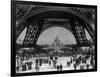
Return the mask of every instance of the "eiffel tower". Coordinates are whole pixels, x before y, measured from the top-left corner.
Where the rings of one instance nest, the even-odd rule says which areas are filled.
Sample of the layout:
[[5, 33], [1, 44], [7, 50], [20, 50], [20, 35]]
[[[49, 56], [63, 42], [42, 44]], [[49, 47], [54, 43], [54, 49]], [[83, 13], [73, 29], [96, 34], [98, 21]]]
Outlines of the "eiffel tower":
[[[24, 29], [27, 28], [24, 39], [23, 38], [22, 44], [20, 44], [16, 43], [17, 50], [18, 49], [26, 47], [33, 47], [38, 48], [37, 43], [36, 45], [37, 41], [37, 40], [41, 33], [47, 29], [55, 26], [60, 25], [60, 27], [63, 27], [71, 32], [74, 36], [77, 42], [76, 47], [86, 46], [90, 46], [95, 44], [95, 40], [96, 42], [94, 35], [95, 37], [95, 31], [93, 27], [91, 26], [95, 26], [95, 23], [91, 22], [91, 20], [94, 20], [95, 21], [93, 17], [95, 14], [95, 10], [91, 8], [90, 9], [86, 8], [69, 7], [57, 7], [45, 6], [29, 5], [23, 5], [17, 4], [16, 7], [16, 40], [17, 42], [18, 38]], [[91, 37], [93, 42], [92, 43], [87, 40], [85, 32], [85, 28], [87, 30]], [[92, 24], [94, 25], [91, 25]]]

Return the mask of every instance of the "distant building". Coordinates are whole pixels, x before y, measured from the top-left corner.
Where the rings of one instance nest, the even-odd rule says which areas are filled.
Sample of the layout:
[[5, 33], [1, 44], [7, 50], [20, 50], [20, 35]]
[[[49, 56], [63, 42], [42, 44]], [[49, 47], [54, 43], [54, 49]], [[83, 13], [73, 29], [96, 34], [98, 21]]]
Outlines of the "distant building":
[[61, 41], [59, 37], [57, 36], [54, 40], [53, 45], [52, 43], [52, 47], [55, 51], [53, 52], [60, 52], [60, 49], [63, 48], [64, 44], [63, 46], [63, 42], [62, 44]]

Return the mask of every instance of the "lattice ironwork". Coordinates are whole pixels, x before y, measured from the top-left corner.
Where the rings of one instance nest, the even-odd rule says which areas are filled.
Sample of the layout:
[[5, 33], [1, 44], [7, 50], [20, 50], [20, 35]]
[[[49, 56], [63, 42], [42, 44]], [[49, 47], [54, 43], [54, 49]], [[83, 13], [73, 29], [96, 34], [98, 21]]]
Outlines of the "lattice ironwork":
[[79, 42], [79, 44], [86, 43], [87, 43], [86, 35], [85, 34], [84, 27], [79, 24], [78, 22], [75, 22], [75, 30], [77, 37], [77, 38]]
[[38, 26], [36, 25], [30, 25], [28, 28], [26, 35], [24, 39], [24, 40], [23, 44], [25, 45], [29, 45], [33, 44], [33, 42], [35, 38], [36, 34], [38, 30]]
[[[46, 6], [35, 6], [31, 7], [31, 8], [27, 14], [21, 19], [22, 21], [27, 18], [33, 15], [37, 14], [48, 11], [61, 11], [73, 14], [81, 18], [88, 23], [89, 23], [89, 21], [91, 18], [94, 12], [94, 9], [89, 9], [91, 8], [87, 9], [89, 8], [79, 8], [75, 7], [77, 8], [73, 7], [60, 7]], [[88, 14], [89, 14], [89, 15], [88, 16]]]
[[[24, 7], [26, 8], [21, 7], [20, 9], [25, 12], [21, 12], [23, 13], [23, 16], [18, 19], [19, 20], [21, 21], [16, 21], [16, 40], [18, 37], [24, 29], [26, 27], [28, 28], [26, 34], [25, 38], [24, 39], [23, 45], [27, 45], [28, 46], [34, 44], [32, 43], [36, 43], [38, 38], [42, 31], [43, 31], [48, 28], [53, 27], [55, 25], [63, 25], [60, 27], [63, 27], [71, 31], [75, 37], [77, 41], [78, 44], [83, 44], [87, 43], [87, 40], [84, 29], [86, 28], [89, 32], [93, 39], [95, 40], [95, 37], [92, 36], [94, 36], [93, 29], [91, 27], [90, 21], [89, 21], [94, 13], [93, 11], [94, 11], [93, 9], [72, 7], [61, 7], [41, 6], [31, 5], [30, 7], [28, 6]], [[32, 15], [34, 20], [38, 20], [37, 21], [34, 25], [32, 24], [28, 24], [31, 22], [25, 22], [30, 18], [32, 18]], [[61, 13], [60, 17], [58, 17], [60, 16], [56, 14], [59, 12], [59, 14]], [[17, 11], [16, 14], [20, 15], [20, 12], [19, 14], [17, 13], [21, 11]], [[46, 13], [46, 14], [45, 16], [44, 12], [48, 12], [50, 13]], [[89, 17], [86, 15], [90, 14], [90, 16]], [[67, 17], [68, 15], [68, 19]], [[58, 16], [55, 16], [56, 15]], [[70, 15], [72, 16], [69, 16]], [[32, 20], [31, 21], [32, 23]], [[33, 22], [34, 24], [34, 21]]]
[[16, 27], [16, 41], [21, 33], [25, 28], [26, 27], [29, 25], [24, 21], [21, 25], [20, 23], [20, 26]]

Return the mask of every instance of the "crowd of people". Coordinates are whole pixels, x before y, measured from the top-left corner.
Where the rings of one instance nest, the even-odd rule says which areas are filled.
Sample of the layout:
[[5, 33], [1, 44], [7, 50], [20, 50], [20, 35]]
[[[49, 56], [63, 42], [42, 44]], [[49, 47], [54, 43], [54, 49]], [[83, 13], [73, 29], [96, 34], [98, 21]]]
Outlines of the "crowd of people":
[[[66, 58], [64, 62], [62, 62], [64, 61], [60, 62], [60, 58], [62, 58], [63, 56], [55, 56], [41, 57], [37, 56], [39, 57], [34, 56], [31, 54], [27, 55], [29, 54], [23, 55], [18, 55], [20, 54], [16, 55], [16, 72], [19, 72], [19, 74], [21, 70], [22, 71], [33, 70], [34, 68], [35, 72], [40, 72], [42, 66], [46, 64], [49, 66], [47, 67], [49, 67], [56, 70], [56, 71], [60, 71], [65, 70], [66, 67], [66, 69], [70, 67], [71, 68], [73, 69], [71, 70], [78, 70], [91, 69], [95, 68], [95, 55], [91, 54], [84, 54], [80, 53], [82, 54], [75, 54], [71, 55], [67, 56], [69, 55], [64, 56], [65, 59]], [[65, 62], [66, 64], [66, 65], [64, 64]], [[43, 68], [45, 68], [44, 66]], [[68, 59], [70, 60], [67, 60]]]
[[[19, 57], [18, 55], [16, 58], [16, 71], [25, 71], [33, 69], [32, 65], [35, 65], [34, 68], [36, 71], [37, 72], [39, 72], [39, 70], [43, 63], [44, 64], [48, 64], [49, 66], [53, 65], [53, 68], [56, 68], [57, 58], [56, 56], [54, 60], [53, 57], [42, 58], [38, 57], [35, 58], [35, 61], [29, 61], [29, 59], [33, 58], [31, 57], [32, 58], [27, 58], [27, 56], [24, 57], [22, 56]], [[61, 64], [60, 67], [62, 67]], [[58, 67], [59, 69], [59, 66]]]
[[61, 57], [54, 57], [40, 58], [35, 58], [35, 59], [34, 63], [33, 61], [30, 61], [27, 59], [28, 60], [24, 59], [20, 59], [23, 57], [21, 57], [18, 59], [17, 57], [16, 62], [16, 70], [17, 72], [31, 70], [33, 69], [37, 71], [35, 72], [39, 72], [41, 68], [42, 65], [44, 64], [48, 64], [49, 67], [53, 67], [52, 68], [57, 70], [58, 71], [62, 71], [63, 69], [64, 68], [71, 67], [72, 64], [73, 66], [73, 70], [81, 69], [80, 70], [86, 69], [90, 69], [90, 67], [93, 68], [95, 67], [95, 61], [94, 56], [90, 55], [79, 55], [75, 56], [71, 56], [69, 59], [69, 61], [66, 61], [66, 67], [62, 64], [64, 63], [58, 64], [59, 60]]
[[78, 66], [80, 70], [87, 69], [89, 69], [89, 67], [94, 68], [95, 68], [95, 59], [93, 55], [81, 55], [83, 54], [71, 57], [69, 62], [67, 62], [67, 66], [69, 66], [73, 63], [74, 70], [78, 69], [77, 68]]

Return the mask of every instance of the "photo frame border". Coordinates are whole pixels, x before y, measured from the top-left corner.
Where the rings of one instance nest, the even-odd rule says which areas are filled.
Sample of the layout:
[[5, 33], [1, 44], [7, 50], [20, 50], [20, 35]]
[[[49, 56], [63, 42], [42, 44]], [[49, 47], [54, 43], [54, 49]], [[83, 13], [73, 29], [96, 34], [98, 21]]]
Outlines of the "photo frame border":
[[[54, 3], [50, 2], [52, 3], [48, 2], [43, 2], [29, 1], [16, 1], [12, 0], [11, 3], [11, 76], [23, 76], [38, 75], [43, 75], [58, 74], [62, 74], [73, 73], [77, 73], [90, 72], [94, 72], [92, 71], [96, 72], [97, 70], [97, 5], [90, 5], [76, 4], [71, 4], [67, 3], [69, 4], [65, 3], [67, 4], [61, 3]], [[39, 5], [54, 6], [60, 6], [64, 7], [62, 6], [67, 7], [67, 6], [70, 7], [79, 7], [83, 8], [87, 7], [90, 8], [94, 8], [95, 10], [95, 39], [96, 37], [95, 42], [95, 55], [96, 53], [95, 58], [95, 69], [91, 69], [81, 70], [70, 70], [60, 71], [56, 71], [42, 72], [37, 72], [23, 73], [16, 73], [15, 68], [15, 63], [16, 65], [15, 58], [16, 52], [15, 54], [16, 50], [16, 26], [15, 28], [16, 22], [16, 4], [24, 4], [35, 5]]]

